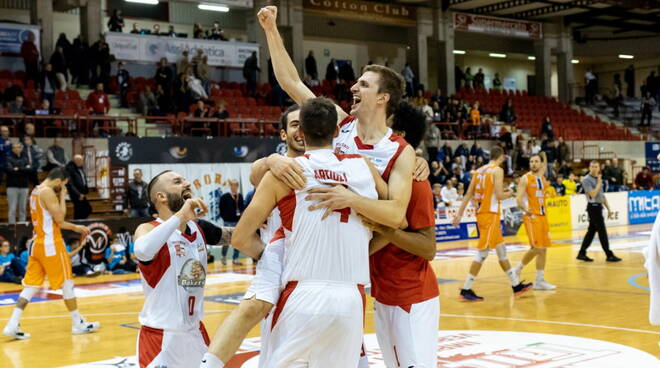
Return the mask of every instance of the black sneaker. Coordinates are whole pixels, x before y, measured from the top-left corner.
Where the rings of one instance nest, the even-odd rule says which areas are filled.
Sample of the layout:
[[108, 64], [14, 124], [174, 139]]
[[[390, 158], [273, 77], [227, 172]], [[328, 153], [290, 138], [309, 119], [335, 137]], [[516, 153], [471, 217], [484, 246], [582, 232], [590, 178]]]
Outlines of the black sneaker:
[[607, 262], [620, 262], [622, 259], [618, 257], [613, 254], [610, 254], [606, 259]]
[[460, 294], [462, 300], [472, 302], [483, 301], [484, 299], [485, 298], [476, 295], [472, 289], [461, 289]]
[[533, 285], [532, 283], [525, 283], [521, 282], [516, 286], [512, 287], [514, 295], [517, 296], [518, 296], [531, 289]]
[[586, 254], [578, 254], [578, 257], [577, 255], [576, 259], [581, 260], [587, 262], [593, 262], [593, 259], [589, 258]]

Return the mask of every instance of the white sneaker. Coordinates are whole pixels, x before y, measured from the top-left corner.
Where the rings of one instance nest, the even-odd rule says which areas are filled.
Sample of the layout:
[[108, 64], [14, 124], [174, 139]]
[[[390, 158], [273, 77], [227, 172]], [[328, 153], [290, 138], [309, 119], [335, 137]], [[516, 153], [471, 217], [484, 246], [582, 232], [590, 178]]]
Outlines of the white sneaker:
[[32, 336], [28, 333], [26, 333], [20, 330], [20, 325], [16, 325], [13, 329], [8, 325], [3, 329], [3, 334], [9, 337], [20, 340], [24, 340], [29, 338]]
[[72, 333], [77, 335], [78, 334], [85, 334], [93, 332], [99, 329], [100, 327], [100, 322], [88, 322], [83, 319], [81, 319], [79, 323], [74, 324], [72, 327]]
[[519, 281], [520, 279], [522, 270], [523, 269], [516, 266], [514, 266], [514, 271]]
[[551, 284], [544, 280], [539, 280], [541, 281], [536, 281], [534, 284], [534, 289], [537, 290], [555, 290], [556, 288], [556, 286], [552, 284]]

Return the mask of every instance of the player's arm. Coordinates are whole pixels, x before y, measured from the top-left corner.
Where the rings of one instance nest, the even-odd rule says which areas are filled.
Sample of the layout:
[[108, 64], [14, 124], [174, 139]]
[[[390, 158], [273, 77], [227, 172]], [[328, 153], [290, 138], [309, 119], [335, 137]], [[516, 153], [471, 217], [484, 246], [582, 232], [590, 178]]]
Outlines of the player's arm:
[[50, 214], [54, 221], [61, 229], [70, 230], [81, 234], [85, 236], [89, 235], [89, 230], [84, 226], [78, 225], [65, 221], [65, 212], [62, 208], [66, 205], [64, 201], [55, 194], [54, 190], [50, 188], [45, 188], [39, 195], [39, 199]]
[[306, 183], [306, 179], [302, 166], [293, 158], [274, 153], [269, 156], [256, 161], [251, 168], [250, 179], [251, 182], [256, 188], [263, 178], [265, 174], [269, 171], [278, 179], [287, 185], [290, 189], [301, 189], [305, 187]]
[[[280, 34], [277, 28], [277, 7], [273, 6], [268, 6], [261, 9], [258, 13], [258, 19], [265, 33], [275, 75], [278, 82], [283, 89], [298, 105], [302, 105], [307, 99], [316, 97], [312, 91], [303, 83], [293, 62], [287, 52]], [[338, 116], [338, 123], [342, 121], [348, 116], [340, 107], [335, 105]]]
[[234, 227], [221, 227], [217, 226], [210, 222], [202, 219], [199, 219], [197, 222], [203, 233], [207, 245], [212, 246], [219, 246], [230, 245], [231, 239], [234, 229]]
[[458, 226], [463, 216], [465, 210], [467, 206], [472, 200], [474, 196], [475, 189], [476, 187], [477, 175], [473, 174], [467, 191], [464, 196], [462, 200], [458, 211], [452, 222], [453, 226]]
[[516, 202], [518, 206], [525, 214], [530, 215], [531, 215], [528, 208], [524, 203], [523, 198], [523, 196], [526, 190], [527, 185], [528, 185], [527, 177], [525, 174], [520, 180], [518, 186], [517, 192], [516, 195]]
[[256, 188], [257, 188], [263, 177], [267, 173], [269, 169], [267, 165], [267, 157], [263, 157], [255, 161], [251, 166], [250, 171], [250, 175], [249, 179], [251, 184]]
[[374, 165], [365, 157], [364, 159], [371, 172], [373, 178], [376, 186], [376, 190], [378, 194], [379, 199], [388, 199], [388, 187], [387, 182], [385, 182], [380, 174]]
[[510, 188], [504, 189], [503, 180], [503, 168], [497, 167], [493, 173], [494, 187], [494, 191], [495, 195], [498, 200], [504, 200], [509, 198], [513, 195], [513, 191]]
[[71, 256], [72, 256], [80, 252], [82, 249], [84, 245], [83, 242], [80, 242], [78, 246], [69, 253], [70, 255]]
[[291, 191], [287, 186], [278, 180], [271, 173], [266, 173], [256, 190], [253, 198], [249, 205], [244, 212], [235, 228], [231, 241], [232, 246], [241, 252], [255, 259], [259, 259], [263, 251], [264, 245], [257, 233], [258, 229], [266, 220], [277, 204], [279, 198], [283, 197]]

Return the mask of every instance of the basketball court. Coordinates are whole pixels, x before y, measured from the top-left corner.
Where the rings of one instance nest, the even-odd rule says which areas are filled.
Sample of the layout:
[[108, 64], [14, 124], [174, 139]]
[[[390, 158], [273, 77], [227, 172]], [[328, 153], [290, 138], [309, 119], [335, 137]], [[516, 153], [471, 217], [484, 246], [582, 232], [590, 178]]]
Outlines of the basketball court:
[[[438, 344], [439, 367], [660, 367], [660, 329], [648, 324], [648, 285], [643, 266], [642, 250], [648, 242], [651, 224], [609, 228], [612, 248], [624, 260], [616, 264], [605, 264], [604, 255], [596, 239], [590, 251], [594, 263], [578, 262], [574, 259], [584, 230], [553, 236], [554, 246], [549, 252], [546, 279], [559, 287], [556, 291], [533, 291], [514, 299], [506, 276], [501, 272], [494, 256], [489, 257], [474, 286], [475, 291], [486, 299], [482, 302], [468, 303], [459, 300], [458, 293], [472, 258], [471, 241], [440, 243], [433, 265], [440, 286], [441, 316]], [[139, 326], [136, 318], [144, 300], [138, 274], [76, 279], [80, 310], [88, 319], [102, 322], [100, 333], [71, 336], [69, 315], [60, 301], [61, 292], [38, 294], [26, 310], [21, 321], [23, 329], [32, 334], [32, 339], [14, 342], [3, 336], [0, 351], [0, 361], [3, 367], [29, 368], [54, 367], [134, 367], [135, 341]], [[239, 301], [254, 272], [253, 266], [222, 266], [217, 262], [210, 266], [207, 280], [204, 324], [213, 332]], [[259, 328], [254, 328], [229, 367], [256, 367], [259, 347]], [[383, 367], [373, 327], [373, 300], [368, 300], [365, 343], [372, 367]], [[10, 315], [20, 288], [3, 283], [0, 290], [0, 324], [4, 324]], [[516, 264], [526, 249], [524, 237], [507, 237], [512, 264]], [[522, 279], [533, 280], [535, 269], [532, 262], [523, 272]]]

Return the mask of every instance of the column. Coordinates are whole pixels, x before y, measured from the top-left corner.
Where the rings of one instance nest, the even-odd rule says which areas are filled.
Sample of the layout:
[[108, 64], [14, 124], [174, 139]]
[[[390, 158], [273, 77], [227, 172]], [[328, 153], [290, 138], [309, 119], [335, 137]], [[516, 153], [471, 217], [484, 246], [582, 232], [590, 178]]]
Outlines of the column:
[[557, 62], [558, 64], [557, 70], [558, 74], [558, 93], [559, 101], [563, 103], [570, 103], [573, 99], [574, 76], [572, 63], [573, 55], [573, 45], [571, 37], [571, 31], [569, 27], [563, 27], [558, 42]]
[[103, 30], [102, 25], [101, 0], [87, 0], [86, 5], [80, 8], [81, 36], [88, 42], [90, 46], [98, 40]]
[[31, 0], [30, 17], [30, 23], [41, 26], [41, 33], [40, 37], [41, 45], [36, 45], [40, 48], [41, 58], [43, 60], [49, 60], [54, 50], [53, 4], [52, 0]]
[[424, 85], [425, 89], [429, 90], [428, 65], [429, 53], [428, 42], [428, 38], [433, 35], [433, 14], [431, 9], [423, 7], [417, 7], [417, 14], [416, 37], [416, 57], [417, 61], [416, 66], [416, 72], [418, 83]]
[[442, 89], [443, 93], [447, 96], [456, 93], [455, 78], [455, 60], [453, 52], [454, 48], [454, 30], [452, 25], [453, 21], [451, 12], [446, 11], [442, 11], [441, 5], [438, 1], [434, 6], [434, 38], [437, 42], [438, 64], [438, 88]]
[[551, 96], [551, 59], [552, 51], [550, 42], [544, 34], [544, 39], [535, 41], [534, 45], [535, 51], [535, 87], [534, 91], [537, 96]]

